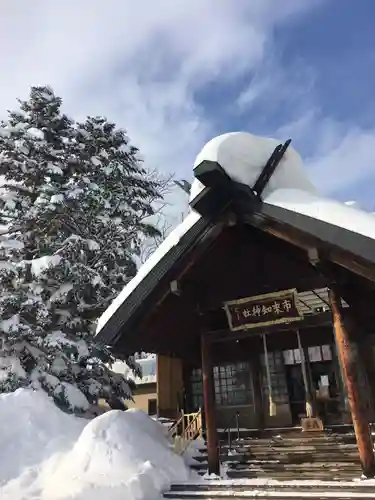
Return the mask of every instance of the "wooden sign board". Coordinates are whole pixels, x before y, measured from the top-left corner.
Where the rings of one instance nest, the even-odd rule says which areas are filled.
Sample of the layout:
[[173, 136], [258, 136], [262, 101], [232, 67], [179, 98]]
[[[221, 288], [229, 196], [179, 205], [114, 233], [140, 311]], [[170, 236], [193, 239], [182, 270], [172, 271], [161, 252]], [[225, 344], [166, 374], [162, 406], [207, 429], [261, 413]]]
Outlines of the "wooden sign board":
[[257, 327], [293, 322], [304, 318], [298, 307], [298, 298], [296, 289], [292, 289], [279, 292], [255, 296], [232, 301], [224, 303], [224, 308], [226, 312], [231, 331], [245, 330]]
[[324, 428], [323, 423], [321, 419], [317, 417], [306, 417], [308, 418], [303, 418], [301, 419], [301, 423], [302, 431], [305, 432], [319, 432], [324, 430]]

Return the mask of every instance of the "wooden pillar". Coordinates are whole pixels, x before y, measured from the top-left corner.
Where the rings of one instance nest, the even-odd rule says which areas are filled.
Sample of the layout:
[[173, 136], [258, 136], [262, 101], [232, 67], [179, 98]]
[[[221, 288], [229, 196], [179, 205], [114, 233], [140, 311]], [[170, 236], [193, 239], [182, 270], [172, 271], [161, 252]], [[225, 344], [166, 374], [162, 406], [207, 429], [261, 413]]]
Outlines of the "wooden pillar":
[[329, 295], [332, 312], [338, 351], [341, 361], [347, 389], [348, 397], [360, 459], [364, 476], [368, 478], [375, 478], [375, 460], [372, 439], [366, 413], [361, 397], [361, 393], [357, 370], [358, 356], [352, 339], [353, 331], [353, 325], [347, 311], [343, 311], [340, 296], [335, 289], [331, 289]]
[[334, 338], [335, 342], [332, 344], [332, 348], [333, 362], [335, 375], [337, 382], [339, 394], [339, 399], [341, 418], [344, 424], [351, 423], [351, 416], [348, 399], [347, 393], [347, 389], [340, 356], [339, 351], [337, 344], [337, 340], [333, 330]]
[[216, 414], [214, 392], [213, 366], [212, 361], [212, 353], [211, 344], [202, 333], [201, 338], [202, 375], [203, 377], [203, 390], [204, 406], [206, 429], [206, 435], [208, 455], [208, 470], [209, 474], [213, 474], [220, 475], [218, 441], [216, 419]]

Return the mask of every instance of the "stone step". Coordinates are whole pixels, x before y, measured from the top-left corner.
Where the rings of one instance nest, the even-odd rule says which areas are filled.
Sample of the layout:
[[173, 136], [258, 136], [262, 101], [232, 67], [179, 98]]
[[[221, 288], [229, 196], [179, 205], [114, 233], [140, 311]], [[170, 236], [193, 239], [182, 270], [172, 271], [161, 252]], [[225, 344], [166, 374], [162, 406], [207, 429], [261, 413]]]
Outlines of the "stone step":
[[[286, 448], [298, 446], [303, 447], [308, 447], [321, 448], [323, 449], [331, 447], [347, 447], [349, 446], [356, 447], [356, 439], [349, 437], [345, 439], [316, 440], [312, 439], [302, 439], [302, 438], [293, 440], [285, 439], [260, 440], [242, 439], [238, 440], [234, 439], [229, 444], [228, 440], [219, 442], [220, 448], [225, 449], [232, 447], [241, 447], [248, 448], [246, 447], [258, 448], [274, 446]], [[205, 449], [206, 445], [201, 447]]]
[[[330, 461], [328, 462], [353, 463], [359, 463], [359, 457], [357, 452], [347, 453], [342, 453], [329, 452], [322, 454], [305, 454], [307, 453], [301, 454], [296, 453], [294, 454], [276, 454], [274, 453], [262, 455], [247, 453], [242, 453], [220, 454], [220, 462], [244, 462], [249, 463], [254, 462], [302, 463], [307, 461], [312, 462], [316, 461], [321, 462]], [[207, 462], [207, 455], [193, 456], [195, 461], [200, 463]]]
[[[313, 463], [306, 462], [297, 464], [289, 463], [271, 463], [267, 462], [260, 464], [253, 464], [251, 467], [252, 470], [277, 471], [308, 471], [313, 470], [324, 471], [339, 470], [343, 471], [350, 470], [360, 470], [360, 463], [340, 463], [324, 461], [325, 462], [311, 462]], [[245, 464], [237, 463], [235, 467], [236, 470], [249, 469], [249, 464]]]
[[[318, 446], [327, 446], [334, 445], [338, 446], [343, 445], [356, 444], [356, 439], [351, 437], [341, 438], [323, 439], [319, 439], [305, 438], [301, 437], [298, 439], [287, 439], [283, 438], [279, 439], [263, 439], [259, 440], [255, 439], [241, 439], [239, 440], [235, 439], [230, 442], [233, 444], [255, 446], [267, 446], [271, 444], [276, 444], [280, 446], [294, 446], [297, 444], [301, 445]], [[227, 446], [229, 441], [225, 440], [226, 441], [220, 442], [221, 446]]]
[[[337, 481], [345, 482], [350, 481], [356, 481], [360, 475], [356, 474], [315, 474], [309, 473], [296, 475], [290, 474], [283, 474], [279, 473], [275, 474], [265, 473], [252, 474], [241, 471], [231, 471], [227, 475], [228, 479], [243, 481], [244, 480], [268, 480], [291, 481], [298, 479], [301, 480], [306, 480], [312, 482]], [[205, 473], [201, 471], [197, 473], [200, 477], [205, 477]]]
[[[320, 499], [352, 499], [371, 500], [375, 499], [375, 492], [361, 493], [356, 493], [355, 491], [325, 492], [320, 491], [316, 492], [282, 491], [272, 490], [274, 491], [267, 491], [266, 496], [274, 500], [281, 500], [309, 498]], [[197, 499], [206, 499], [215, 500], [219, 499], [224, 500], [232, 500], [236, 498], [259, 498], [260, 495], [258, 490], [255, 487], [254, 489], [240, 492], [233, 491], [229, 489], [224, 491], [220, 489], [216, 490], [212, 489], [208, 491], [192, 491], [188, 490], [182, 491], [171, 491], [164, 493], [163, 497], [167, 499], [188, 499], [192, 498]]]
[[344, 491], [362, 493], [375, 493], [375, 481], [351, 481], [347, 482], [339, 481], [312, 482], [305, 480], [282, 481], [264, 480], [245, 480], [239, 481], [231, 480], [215, 479], [197, 482], [178, 482], [171, 485], [170, 491], [198, 491], [223, 490], [229, 489], [236, 492], [247, 491], [253, 489], [266, 493], [275, 489], [286, 492], [290, 491], [309, 492], [320, 491], [324, 492], [329, 491], [339, 492]]
[[[220, 455], [236, 454], [241, 455], [261, 455], [274, 454], [276, 453], [281, 455], [284, 454], [307, 454], [311, 453], [324, 455], [327, 453], [336, 453], [339, 455], [347, 453], [352, 454], [358, 454], [358, 450], [356, 446], [352, 447], [351, 446], [339, 448], [332, 447], [324, 449], [320, 449], [307, 447], [297, 447], [291, 448], [271, 447], [266, 448], [254, 448], [250, 447], [246, 448], [236, 447], [229, 450], [220, 449]], [[200, 454], [206, 454], [205, 452]]]

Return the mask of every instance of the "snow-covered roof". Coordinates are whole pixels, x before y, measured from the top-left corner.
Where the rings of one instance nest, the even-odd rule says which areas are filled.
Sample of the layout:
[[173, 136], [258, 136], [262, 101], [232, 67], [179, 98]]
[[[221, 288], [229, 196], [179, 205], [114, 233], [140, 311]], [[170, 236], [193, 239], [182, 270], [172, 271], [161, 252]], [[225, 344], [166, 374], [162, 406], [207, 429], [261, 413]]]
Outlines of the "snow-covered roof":
[[157, 365], [157, 360], [155, 355], [151, 355], [151, 356], [137, 360], [137, 362], [140, 366], [142, 374], [142, 377], [135, 377], [133, 373], [125, 362], [119, 361], [115, 362], [112, 367], [112, 370], [117, 373], [123, 374], [126, 378], [131, 379], [138, 385], [156, 383], [157, 379], [156, 375]]
[[[375, 240], [375, 216], [362, 210], [352, 203], [341, 203], [320, 195], [308, 178], [300, 156], [293, 148], [289, 147], [281, 160], [262, 193], [262, 199], [264, 207], [275, 207], [281, 210], [283, 214], [296, 214], [306, 217], [306, 221], [315, 220], [328, 224], [332, 231], [341, 228], [350, 231], [351, 237], [356, 235]], [[275, 148], [280, 142], [273, 139], [258, 137], [245, 132], [236, 132], [216, 137], [205, 145], [195, 160], [195, 174], [198, 167], [206, 162], [214, 162], [222, 168], [230, 180], [252, 188], [254, 185]], [[119, 317], [115, 322], [113, 317], [122, 305], [131, 301], [130, 299], [147, 280], [150, 274], [155, 272], [156, 267], [162, 263], [175, 248], [181, 246], [182, 242], [189, 237], [194, 237], [193, 232], [197, 225], [202, 224], [202, 217], [192, 209], [185, 219], [166, 239], [163, 243], [141, 268], [136, 276], [124, 289], [99, 320], [97, 332], [101, 332], [111, 319], [111, 329], [121, 328]], [[195, 179], [191, 187], [190, 205], [194, 207], [194, 202], [205, 187], [199, 179]], [[371, 248], [366, 248], [367, 254], [375, 254], [375, 242], [370, 240]], [[358, 245], [363, 249], [365, 240], [361, 240]], [[345, 242], [349, 235], [345, 234]], [[183, 248], [178, 255], [183, 253]]]
[[197, 212], [191, 211], [187, 216], [167, 237], [157, 249], [139, 269], [136, 275], [124, 288], [118, 296], [107, 309], [99, 319], [97, 327], [97, 332], [99, 332], [111, 317], [142, 281], [155, 267], [168, 252], [179, 243], [181, 239], [198, 221], [202, 217]]

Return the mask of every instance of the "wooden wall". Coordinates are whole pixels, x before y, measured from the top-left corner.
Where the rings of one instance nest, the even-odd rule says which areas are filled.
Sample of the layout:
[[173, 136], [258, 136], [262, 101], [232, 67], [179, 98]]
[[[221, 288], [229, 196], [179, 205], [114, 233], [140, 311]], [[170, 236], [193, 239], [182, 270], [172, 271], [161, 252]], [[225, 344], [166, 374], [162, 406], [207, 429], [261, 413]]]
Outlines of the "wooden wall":
[[175, 418], [178, 414], [183, 404], [184, 383], [183, 382], [183, 371], [182, 360], [179, 358], [162, 355], [158, 355], [157, 360], [157, 395], [159, 416], [164, 417]]

